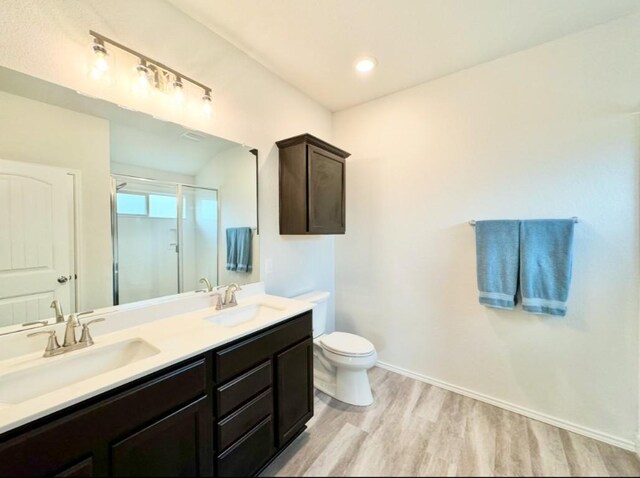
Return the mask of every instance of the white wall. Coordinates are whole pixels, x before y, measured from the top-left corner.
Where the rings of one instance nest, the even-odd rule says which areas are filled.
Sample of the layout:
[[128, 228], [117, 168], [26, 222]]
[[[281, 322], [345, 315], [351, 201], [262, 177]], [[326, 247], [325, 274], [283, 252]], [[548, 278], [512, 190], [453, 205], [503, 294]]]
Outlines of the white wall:
[[[220, 215], [219, 230], [220, 236], [218, 270], [218, 281], [220, 285], [233, 283], [244, 284], [260, 281], [259, 263], [260, 259], [259, 235], [254, 232], [257, 227], [255, 171], [255, 157], [246, 147], [239, 145], [222, 151], [210, 160], [196, 175], [196, 183], [203, 186], [218, 189], [220, 204]], [[226, 270], [226, 229], [234, 227], [249, 227], [254, 229], [252, 257], [253, 268], [250, 273], [230, 271]]]
[[[630, 445], [637, 427], [638, 339], [638, 173], [640, 117], [629, 113], [640, 110], [640, 17], [636, 15], [430, 82], [336, 114], [334, 118], [334, 142], [353, 154], [347, 165], [347, 235], [336, 240], [337, 328], [364, 335], [374, 343], [383, 362], [618, 438]], [[575, 240], [574, 275], [567, 318], [552, 318], [484, 308], [477, 303], [474, 230], [466, 223], [471, 219], [572, 217], [579, 216]]]
[[[261, 270], [266, 260], [273, 260], [273, 273], [260, 275], [269, 293], [289, 295], [317, 288], [334, 292], [334, 237], [280, 237], [278, 231], [278, 153], [274, 141], [306, 132], [331, 141], [331, 113], [274, 75], [224, 40], [165, 2], [152, 0], [124, 1], [78, 0], [2, 0], [0, 20], [0, 64], [7, 67], [176, 122], [256, 148], [260, 151], [260, 222]], [[212, 87], [214, 96], [215, 118], [208, 122], [185, 113], [180, 115], [157, 103], [137, 99], [117, 85], [112, 88], [97, 85], [87, 78], [87, 56], [90, 43], [88, 29], [93, 29], [171, 66]], [[329, 323], [333, 326], [333, 306]]]
[[0, 91], [0, 159], [29, 162], [79, 170], [81, 175], [81, 222], [80, 239], [81, 261], [80, 280], [82, 285], [80, 299], [80, 309], [105, 307], [112, 304], [111, 226], [110, 219], [109, 144], [109, 123], [104, 120], [6, 93]]

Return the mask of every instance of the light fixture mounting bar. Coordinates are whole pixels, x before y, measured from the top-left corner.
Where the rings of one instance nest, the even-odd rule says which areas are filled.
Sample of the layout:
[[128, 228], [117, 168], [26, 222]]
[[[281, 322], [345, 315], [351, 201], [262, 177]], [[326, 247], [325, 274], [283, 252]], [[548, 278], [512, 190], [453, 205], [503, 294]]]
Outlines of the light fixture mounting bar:
[[211, 94], [211, 88], [181, 73], [174, 69], [169, 67], [162, 63], [153, 59], [130, 48], [103, 35], [92, 30], [88, 33], [100, 42], [107, 43], [132, 55], [137, 57], [142, 61], [156, 66], [166, 71], [171, 73], [182, 80], [187, 81], [204, 90], [205, 94]]

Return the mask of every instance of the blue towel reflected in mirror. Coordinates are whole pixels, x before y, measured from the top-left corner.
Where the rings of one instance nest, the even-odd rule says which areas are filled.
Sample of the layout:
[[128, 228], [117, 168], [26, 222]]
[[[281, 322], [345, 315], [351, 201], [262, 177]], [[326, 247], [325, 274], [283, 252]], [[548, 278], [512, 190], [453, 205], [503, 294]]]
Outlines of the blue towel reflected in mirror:
[[248, 273], [252, 271], [252, 229], [249, 227], [239, 227], [237, 228], [226, 228], [226, 235], [227, 255], [226, 268], [229, 271], [244, 272]]

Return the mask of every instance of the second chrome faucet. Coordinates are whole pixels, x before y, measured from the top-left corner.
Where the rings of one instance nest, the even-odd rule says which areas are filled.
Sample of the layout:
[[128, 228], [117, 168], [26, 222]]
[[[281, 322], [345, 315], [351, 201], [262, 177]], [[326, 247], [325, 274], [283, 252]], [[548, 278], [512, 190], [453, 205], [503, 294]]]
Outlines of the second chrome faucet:
[[[205, 277], [203, 277], [198, 281], [206, 286], [206, 292], [210, 292], [212, 297], [217, 296], [216, 310], [222, 310], [230, 307], [237, 306], [237, 300], [235, 294], [236, 291], [243, 290], [237, 283], [232, 283], [228, 285], [222, 285], [215, 288], [215, 290], [219, 290], [225, 288], [224, 294], [217, 292], [212, 293], [213, 292], [214, 288], [210, 281]], [[205, 292], [205, 290], [199, 290], [195, 292]]]
[[216, 295], [218, 298], [216, 306], [216, 310], [221, 310], [238, 305], [235, 293], [243, 289], [236, 283], [231, 283], [233, 284], [220, 286], [215, 289], [217, 290], [227, 287], [223, 294], [219, 292], [212, 294], [212, 296]]

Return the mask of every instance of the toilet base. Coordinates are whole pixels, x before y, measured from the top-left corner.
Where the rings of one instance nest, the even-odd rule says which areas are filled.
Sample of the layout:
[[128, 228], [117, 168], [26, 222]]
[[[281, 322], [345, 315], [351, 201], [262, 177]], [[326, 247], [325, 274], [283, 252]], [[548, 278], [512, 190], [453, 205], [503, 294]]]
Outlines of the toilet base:
[[324, 393], [330, 396], [335, 398], [336, 392], [336, 384], [328, 382], [324, 380], [319, 379], [314, 376], [314, 387]]
[[348, 366], [334, 366], [324, 355], [322, 348], [316, 344], [314, 347], [314, 385], [317, 389], [338, 400], [356, 406], [370, 406], [373, 402], [373, 397], [367, 371], [367, 369], [374, 365], [377, 357], [371, 357], [370, 365], [365, 368], [356, 368]]
[[373, 398], [367, 372], [367, 370], [356, 371], [352, 370], [338, 369], [337, 376], [336, 399], [358, 406], [370, 406], [373, 402]]

